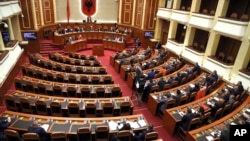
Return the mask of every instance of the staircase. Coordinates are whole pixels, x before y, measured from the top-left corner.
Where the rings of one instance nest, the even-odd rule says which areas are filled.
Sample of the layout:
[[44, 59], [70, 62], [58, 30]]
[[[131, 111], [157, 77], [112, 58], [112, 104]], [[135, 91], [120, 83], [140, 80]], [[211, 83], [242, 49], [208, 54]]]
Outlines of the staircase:
[[65, 48], [61, 45], [54, 44], [52, 40], [41, 40], [40, 43], [40, 54], [45, 56], [52, 52], [55, 52], [64, 53], [64, 49], [62, 48]]

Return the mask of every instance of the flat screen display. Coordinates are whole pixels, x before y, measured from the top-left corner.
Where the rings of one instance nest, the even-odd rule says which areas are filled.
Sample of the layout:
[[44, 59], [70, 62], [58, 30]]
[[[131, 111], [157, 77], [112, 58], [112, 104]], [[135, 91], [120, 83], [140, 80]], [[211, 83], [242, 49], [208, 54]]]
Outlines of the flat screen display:
[[8, 32], [2, 32], [2, 38], [4, 42], [9, 42], [10, 40], [10, 36]]
[[37, 33], [35, 32], [23, 32], [24, 41], [25, 40], [37, 40]]
[[152, 31], [145, 31], [144, 36], [146, 38], [154, 38], [154, 32]]

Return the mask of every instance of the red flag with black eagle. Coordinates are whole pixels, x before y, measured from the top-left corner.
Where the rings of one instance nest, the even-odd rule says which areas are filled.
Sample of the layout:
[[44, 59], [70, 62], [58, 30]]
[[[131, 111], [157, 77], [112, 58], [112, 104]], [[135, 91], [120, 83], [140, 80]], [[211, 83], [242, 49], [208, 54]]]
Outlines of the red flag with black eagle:
[[81, 3], [82, 11], [83, 13], [89, 17], [93, 15], [94, 13], [95, 15], [96, 9], [96, 0], [81, 0], [82, 5]]
[[70, 7], [69, 0], [67, 0], [67, 21], [69, 24], [70, 14]]

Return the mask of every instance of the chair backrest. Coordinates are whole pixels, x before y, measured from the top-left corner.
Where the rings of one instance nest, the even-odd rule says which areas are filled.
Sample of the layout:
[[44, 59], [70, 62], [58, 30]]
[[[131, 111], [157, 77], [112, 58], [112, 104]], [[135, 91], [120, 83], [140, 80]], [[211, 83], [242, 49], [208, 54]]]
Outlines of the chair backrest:
[[199, 47], [200, 52], [201, 51], [205, 51], [205, 47], [202, 43]]
[[9, 129], [5, 129], [4, 132], [6, 136], [7, 141], [21, 141], [21, 140], [20, 136], [17, 131]]
[[211, 10], [209, 14], [212, 16], [216, 15], [215, 14], [215, 11], [213, 10]]
[[105, 89], [101, 87], [97, 87], [99, 88], [96, 88], [96, 94], [98, 98], [103, 97], [105, 97]]
[[78, 128], [77, 133], [77, 141], [84, 141], [82, 140], [87, 141], [92, 141], [92, 136], [91, 131], [89, 127], [81, 127], [83, 128]]
[[104, 68], [100, 68], [99, 70], [99, 74], [107, 74], [106, 69]]
[[77, 58], [74, 62], [75, 65], [80, 65], [80, 60], [77, 60]]
[[88, 78], [86, 75], [82, 75], [84, 76], [80, 76], [82, 77], [80, 78], [81, 84], [88, 84], [89, 83]]
[[90, 96], [90, 89], [88, 87], [85, 87], [81, 88], [81, 97], [84, 98], [89, 98]]
[[82, 67], [76, 67], [76, 73], [80, 74], [84, 72], [83, 71]]
[[202, 12], [202, 14], [208, 14], [208, 10], [207, 9], [203, 9]]
[[69, 83], [76, 83], [76, 76], [74, 75], [69, 75], [69, 79], [68, 77]]
[[158, 139], [158, 132], [148, 132], [145, 136], [145, 137], [144, 141], [151, 141], [157, 139]]
[[241, 21], [249, 21], [249, 17], [248, 14], [243, 14], [240, 18]]
[[196, 42], [194, 42], [193, 47], [194, 49], [198, 49], [198, 43]]
[[51, 141], [67, 141], [67, 137], [65, 133], [61, 132], [52, 132], [51, 135]]
[[166, 109], [169, 108], [173, 107], [175, 105], [176, 101], [175, 99], [171, 99], [167, 101], [169, 102], [166, 103]]
[[84, 66], [90, 66], [90, 61], [88, 60], [84, 60]]
[[237, 13], [233, 13], [230, 15], [230, 19], [236, 20], [238, 18], [238, 14]]
[[120, 97], [121, 95], [121, 88], [119, 87], [113, 87], [112, 90], [112, 97]]
[[131, 141], [131, 139], [132, 135], [130, 130], [122, 130], [124, 131], [119, 131], [117, 134], [117, 139], [118, 137], [119, 141]]
[[67, 87], [67, 96], [70, 97], [77, 97], [76, 90], [76, 88], [74, 87]]
[[58, 82], [64, 82], [64, 76], [61, 74], [57, 74], [56, 77]]
[[50, 108], [52, 117], [53, 116], [62, 116], [62, 112], [61, 105], [59, 102], [57, 102], [54, 101], [50, 103]]
[[65, 71], [69, 73], [72, 71], [71, 67], [69, 66], [65, 66]]
[[26, 90], [29, 92], [34, 92], [34, 87], [32, 82], [28, 81], [26, 81]]
[[202, 124], [207, 124], [209, 119], [211, 115], [211, 112], [206, 112], [202, 118], [201, 119]]
[[122, 102], [120, 105], [120, 114], [121, 116], [126, 115], [130, 115], [132, 111], [131, 110], [131, 103], [129, 102]]
[[57, 85], [53, 86], [53, 95], [60, 96], [62, 96], [62, 88], [59, 86], [55, 86]]
[[225, 61], [227, 61], [225, 62], [231, 64], [235, 61], [234, 60], [232, 56], [228, 56]]
[[197, 128], [197, 126], [200, 126], [201, 122], [200, 118], [198, 117], [194, 118], [190, 121], [190, 122], [188, 126], [187, 131]]
[[109, 141], [109, 127], [107, 126], [97, 126], [96, 129], [95, 133], [95, 137], [96, 141]]
[[38, 89], [38, 93], [45, 94], [46, 94], [46, 86], [44, 84], [40, 83], [37, 84]]
[[222, 61], [224, 60], [225, 54], [223, 52], [219, 52], [219, 53], [217, 58]]
[[68, 105], [68, 113], [70, 117], [79, 117], [80, 115], [79, 107], [78, 103], [73, 103], [71, 101]]
[[48, 115], [47, 106], [45, 102], [40, 100], [38, 100], [35, 102], [36, 108], [36, 110], [37, 114], [42, 115]]
[[114, 110], [114, 105], [110, 102], [106, 102], [108, 103], [104, 103], [103, 106], [103, 116], [107, 116], [112, 117], [114, 113], [113, 114]]
[[22, 135], [23, 141], [40, 141], [39, 135], [36, 133], [25, 133]]
[[86, 103], [85, 110], [85, 116], [88, 117], [96, 117], [96, 107], [95, 103]]
[[27, 99], [23, 97], [22, 97], [18, 100], [20, 101], [20, 105], [22, 112], [27, 113], [33, 113], [32, 110], [31, 106], [28, 100], [29, 99]]
[[8, 110], [14, 111], [18, 111], [18, 106], [17, 108], [16, 103], [14, 99], [13, 95], [6, 94], [5, 97], [5, 104]]
[[111, 76], [106, 76], [103, 78], [104, 84], [111, 84], [112, 80]]
[[91, 78], [92, 84], [99, 84], [100, 82], [100, 78], [98, 76], [94, 76]]
[[180, 101], [179, 105], [183, 105], [183, 104], [187, 103], [188, 99], [188, 96], [187, 95], [183, 95], [180, 100]]

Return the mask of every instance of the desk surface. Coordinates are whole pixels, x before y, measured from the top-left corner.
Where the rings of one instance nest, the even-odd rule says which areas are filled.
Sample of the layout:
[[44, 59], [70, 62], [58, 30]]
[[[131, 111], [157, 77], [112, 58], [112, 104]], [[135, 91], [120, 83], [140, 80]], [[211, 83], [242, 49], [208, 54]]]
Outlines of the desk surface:
[[250, 104], [250, 97], [248, 96], [246, 100], [244, 100], [242, 104], [233, 111], [227, 115], [220, 119], [207, 125], [203, 126], [199, 128], [188, 132], [187, 137], [186, 135], [185, 141], [204, 141], [208, 140], [208, 138], [214, 139], [214, 137], [212, 135], [212, 133], [216, 131], [216, 128], [219, 128], [220, 130], [227, 125], [232, 124], [238, 124], [236, 123], [240, 120], [242, 113], [243, 112], [244, 112], [247, 106], [248, 107]]
[[173, 135], [176, 128], [177, 123], [181, 121], [182, 116], [180, 115], [178, 111], [187, 111], [187, 108], [190, 107], [196, 108], [198, 107], [200, 103], [202, 103], [206, 102], [207, 99], [213, 97], [217, 92], [223, 88], [224, 88], [225, 84], [223, 83], [211, 93], [204, 97], [198, 100], [188, 103], [184, 105], [179, 106], [165, 110], [164, 116], [163, 119], [163, 124], [165, 128], [169, 133]]
[[27, 114], [17, 112], [7, 111], [6, 111], [1, 114], [2, 117], [11, 117], [11, 125], [7, 128], [11, 129], [23, 131], [27, 131], [27, 127], [32, 124], [34, 120], [42, 124], [48, 124], [49, 126], [47, 132], [51, 133], [54, 132], [64, 131], [68, 134], [76, 134], [76, 129], [80, 127], [86, 126], [87, 127], [91, 127], [93, 135], [95, 132], [95, 128], [96, 126], [105, 125], [109, 126], [110, 132], [117, 132], [119, 128], [119, 123], [129, 122], [133, 130], [146, 129], [147, 127], [147, 123], [148, 123], [144, 116], [142, 114], [126, 116], [113, 117], [97, 118], [80, 118], [58, 117], [42, 116]]

